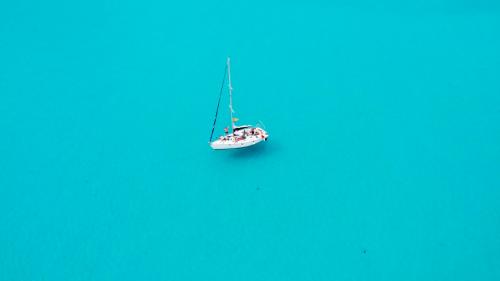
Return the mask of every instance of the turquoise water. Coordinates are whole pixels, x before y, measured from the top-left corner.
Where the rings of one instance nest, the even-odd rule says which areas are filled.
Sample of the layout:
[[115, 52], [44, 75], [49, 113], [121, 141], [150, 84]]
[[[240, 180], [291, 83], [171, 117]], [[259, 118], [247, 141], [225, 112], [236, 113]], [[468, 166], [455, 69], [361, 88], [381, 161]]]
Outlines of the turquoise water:
[[[218, 1], [175, 4], [164, 1], [104, 1], [1, 2], [0, 12], [0, 280], [444, 280], [500, 280], [500, 5], [495, 1], [420, 1], [411, 5], [395, 1], [281, 2], [261, 1]], [[242, 125], [262, 120], [270, 134], [269, 141], [247, 150], [214, 152], [207, 145], [225, 61], [231, 55], [235, 109]], [[229, 122], [225, 95], [217, 134]]]

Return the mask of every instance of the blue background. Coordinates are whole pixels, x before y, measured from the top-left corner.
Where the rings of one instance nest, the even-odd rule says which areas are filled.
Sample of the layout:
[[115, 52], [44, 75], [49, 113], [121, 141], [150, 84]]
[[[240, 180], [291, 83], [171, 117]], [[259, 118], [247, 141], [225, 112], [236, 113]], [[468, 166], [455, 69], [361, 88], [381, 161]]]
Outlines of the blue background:
[[[176, 3], [165, 1], [104, 1], [3, 1], [0, 5], [0, 280], [450, 280], [500, 280], [500, 6], [497, 1], [417, 1], [407, 4], [396, 1], [206, 1]], [[234, 107], [242, 124], [263, 121], [271, 136], [268, 142], [246, 150], [218, 152], [207, 145], [226, 57], [232, 56]], [[226, 94], [222, 102], [217, 134], [229, 123]]]

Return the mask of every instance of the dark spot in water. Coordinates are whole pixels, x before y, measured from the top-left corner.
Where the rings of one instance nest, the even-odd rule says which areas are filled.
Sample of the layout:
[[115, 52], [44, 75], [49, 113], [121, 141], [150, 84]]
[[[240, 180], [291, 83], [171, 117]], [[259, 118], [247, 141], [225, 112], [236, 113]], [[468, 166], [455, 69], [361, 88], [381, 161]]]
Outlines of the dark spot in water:
[[259, 190], [262, 188], [258, 187], [256, 189], [257, 191], [261, 191]]
[[363, 254], [366, 254], [366, 249], [364, 249], [363, 252]]

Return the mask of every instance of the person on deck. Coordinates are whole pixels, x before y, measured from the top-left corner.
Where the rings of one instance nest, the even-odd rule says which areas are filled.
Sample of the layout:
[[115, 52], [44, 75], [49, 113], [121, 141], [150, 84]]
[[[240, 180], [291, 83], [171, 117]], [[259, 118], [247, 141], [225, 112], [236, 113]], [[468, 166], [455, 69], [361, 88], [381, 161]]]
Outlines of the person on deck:
[[229, 134], [228, 133], [228, 127], [225, 127], [224, 130], [225, 135]]

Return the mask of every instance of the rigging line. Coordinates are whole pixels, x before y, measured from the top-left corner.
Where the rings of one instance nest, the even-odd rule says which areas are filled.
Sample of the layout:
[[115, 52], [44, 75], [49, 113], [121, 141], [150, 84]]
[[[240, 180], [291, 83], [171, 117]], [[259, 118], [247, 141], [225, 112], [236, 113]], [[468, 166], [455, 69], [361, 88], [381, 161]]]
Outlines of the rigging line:
[[218, 112], [222, 95], [226, 78], [227, 74], [227, 65], [226, 65], [223, 78], [222, 81], [221, 90], [220, 88], [220, 93], [218, 101], [216, 110], [215, 115], [213, 126], [211, 133], [209, 143], [210, 141], [211, 143], [214, 132], [216, 124], [217, 116], [218, 116]]

